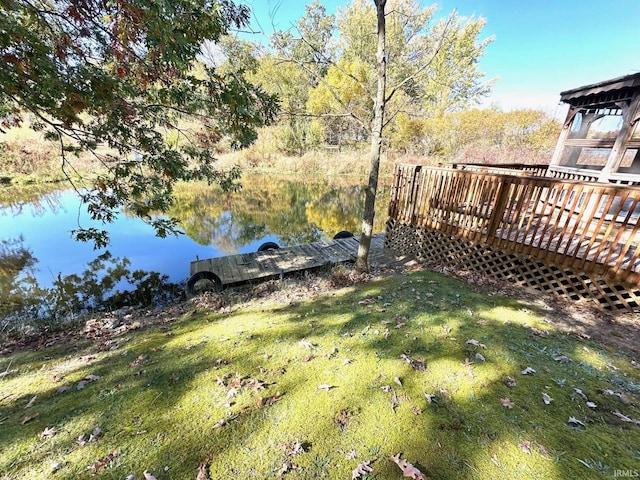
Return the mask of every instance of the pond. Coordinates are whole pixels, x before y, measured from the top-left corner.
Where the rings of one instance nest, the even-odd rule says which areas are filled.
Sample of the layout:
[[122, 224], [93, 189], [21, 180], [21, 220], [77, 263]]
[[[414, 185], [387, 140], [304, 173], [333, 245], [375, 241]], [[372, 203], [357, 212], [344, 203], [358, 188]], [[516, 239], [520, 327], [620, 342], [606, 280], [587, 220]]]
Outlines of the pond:
[[[244, 176], [242, 190], [236, 193], [223, 193], [219, 188], [197, 183], [179, 185], [176, 191], [176, 201], [168, 216], [179, 219], [183, 234], [162, 239], [155, 236], [152, 228], [141, 220], [123, 213], [113, 224], [107, 226], [111, 239], [108, 249], [112, 256], [131, 260], [131, 269], [160, 272], [176, 283], [186, 280], [189, 274], [189, 263], [195, 260], [256, 251], [263, 242], [272, 241], [282, 246], [306, 243], [333, 237], [339, 230], [349, 230], [356, 234], [360, 231], [365, 189], [361, 186], [335, 184], [325, 181], [295, 180], [272, 176]], [[70, 232], [80, 224], [84, 227], [94, 226], [81, 206], [76, 192], [72, 190], [19, 189], [8, 187], [0, 191], [0, 241], [22, 238], [22, 245], [29, 250], [37, 260], [34, 276], [41, 286], [48, 288], [57, 277], [82, 272], [103, 250], [94, 250], [93, 245], [74, 241]], [[389, 188], [381, 184], [377, 204], [375, 232], [384, 231]]]

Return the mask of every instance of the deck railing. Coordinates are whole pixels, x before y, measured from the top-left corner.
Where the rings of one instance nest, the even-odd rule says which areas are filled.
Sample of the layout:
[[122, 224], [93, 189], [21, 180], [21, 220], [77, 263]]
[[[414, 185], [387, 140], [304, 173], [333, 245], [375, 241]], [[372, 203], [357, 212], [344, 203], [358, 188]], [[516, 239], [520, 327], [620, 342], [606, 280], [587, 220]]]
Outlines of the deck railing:
[[449, 165], [455, 169], [481, 172], [510, 174], [514, 175], [535, 176], [546, 176], [548, 169], [548, 165], [531, 165], [519, 163], [501, 164], [490, 165], [475, 163], [453, 163]]
[[494, 172], [425, 167], [410, 165], [398, 165], [390, 200], [389, 215], [391, 219], [484, 243], [508, 252], [535, 257], [580, 272], [592, 272], [620, 282], [625, 285], [640, 286], [640, 187], [630, 187], [557, 179], [548, 177], [512, 175]]

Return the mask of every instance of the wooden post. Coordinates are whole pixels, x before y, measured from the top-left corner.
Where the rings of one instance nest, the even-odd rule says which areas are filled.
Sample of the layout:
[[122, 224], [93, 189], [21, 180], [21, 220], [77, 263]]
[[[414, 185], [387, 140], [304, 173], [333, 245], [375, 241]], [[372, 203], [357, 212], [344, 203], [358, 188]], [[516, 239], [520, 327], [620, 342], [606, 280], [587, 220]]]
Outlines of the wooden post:
[[633, 133], [635, 125], [639, 119], [638, 117], [640, 108], [640, 93], [636, 93], [632, 99], [628, 104], [624, 103], [621, 107], [623, 119], [623, 123], [617, 137], [611, 152], [608, 158], [607, 163], [600, 172], [597, 182], [608, 182], [611, 174], [617, 172], [626, 152], [627, 145]]
[[497, 177], [501, 180], [498, 186], [498, 190], [496, 194], [496, 200], [491, 212], [491, 217], [489, 221], [487, 235], [487, 242], [489, 245], [493, 244], [497, 230], [502, 220], [509, 192], [509, 187], [513, 177], [498, 175]]
[[578, 111], [575, 107], [570, 107], [563, 125], [563, 128], [558, 139], [552, 158], [550, 162], [550, 166], [555, 166], [559, 165], [562, 154], [564, 148], [564, 144], [570, 133], [573, 120]]
[[411, 190], [410, 199], [411, 205], [410, 222], [413, 226], [415, 223], [415, 213], [417, 201], [417, 194], [419, 190], [419, 175], [422, 169], [422, 166], [416, 166], [413, 173], [412, 183]]

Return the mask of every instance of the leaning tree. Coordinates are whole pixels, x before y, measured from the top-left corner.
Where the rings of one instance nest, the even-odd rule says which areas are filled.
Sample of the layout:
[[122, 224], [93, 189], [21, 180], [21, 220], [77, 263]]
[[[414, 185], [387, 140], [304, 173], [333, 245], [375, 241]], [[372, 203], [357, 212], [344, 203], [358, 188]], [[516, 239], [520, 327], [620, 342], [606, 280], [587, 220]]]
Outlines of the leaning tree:
[[[307, 114], [315, 115], [331, 123], [342, 122], [342, 132], [356, 132], [357, 136], [366, 135], [370, 143], [370, 168], [365, 197], [361, 240], [356, 265], [359, 270], [368, 271], [368, 256], [373, 227], [380, 160], [386, 141], [386, 130], [399, 127], [395, 124], [399, 116], [415, 118], [428, 118], [465, 107], [487, 93], [490, 83], [483, 80], [484, 75], [477, 69], [478, 60], [491, 39], [480, 41], [478, 37], [484, 24], [484, 19], [463, 19], [454, 12], [445, 18], [437, 19], [435, 6], [423, 8], [417, 0], [374, 0], [373, 5], [367, 0], [354, 0], [344, 9], [340, 9], [337, 16], [336, 59], [329, 59], [326, 73], [310, 93]], [[298, 42], [310, 47], [314, 45], [305, 36], [305, 31], [299, 30]], [[289, 61], [297, 61], [294, 57], [288, 56]]]

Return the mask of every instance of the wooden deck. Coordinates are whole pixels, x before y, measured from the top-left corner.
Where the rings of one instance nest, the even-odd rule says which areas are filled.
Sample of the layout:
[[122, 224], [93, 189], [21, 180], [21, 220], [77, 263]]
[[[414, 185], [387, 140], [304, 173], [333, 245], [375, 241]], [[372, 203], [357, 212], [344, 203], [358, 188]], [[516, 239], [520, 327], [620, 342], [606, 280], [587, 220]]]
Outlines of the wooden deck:
[[[190, 277], [202, 272], [213, 272], [220, 278], [223, 287], [238, 285], [260, 280], [279, 278], [291, 273], [310, 270], [356, 260], [359, 241], [359, 236], [344, 239], [330, 240], [259, 252], [233, 255], [194, 261], [190, 265]], [[371, 243], [371, 252], [373, 257], [380, 260], [384, 242], [384, 234], [374, 234]]]
[[[556, 289], [557, 283], [580, 284], [585, 276], [604, 293], [611, 291], [614, 297], [624, 297], [621, 302], [636, 305], [636, 300], [627, 302], [626, 297], [634, 297], [640, 290], [640, 187], [634, 186], [576, 181], [539, 176], [539, 171], [532, 175], [489, 168], [460, 169], [423, 167], [412, 165], [398, 165], [389, 208], [389, 219], [395, 225], [402, 224], [451, 236], [518, 257], [518, 262], [505, 256], [504, 265], [533, 261], [548, 265], [540, 268], [532, 264], [531, 268], [546, 272], [555, 269], [573, 271], [569, 280], [549, 279], [549, 289]], [[478, 259], [481, 268], [494, 269], [495, 259]], [[406, 242], [408, 247], [420, 248], [420, 241], [410, 237]]]
[[640, 187], [636, 187], [563, 180], [548, 177], [511, 175], [501, 173], [455, 169], [423, 168], [416, 166], [398, 166], [389, 212], [389, 218], [420, 227], [425, 227], [518, 254], [530, 256], [564, 266], [613, 278], [632, 288], [640, 287]]

